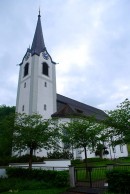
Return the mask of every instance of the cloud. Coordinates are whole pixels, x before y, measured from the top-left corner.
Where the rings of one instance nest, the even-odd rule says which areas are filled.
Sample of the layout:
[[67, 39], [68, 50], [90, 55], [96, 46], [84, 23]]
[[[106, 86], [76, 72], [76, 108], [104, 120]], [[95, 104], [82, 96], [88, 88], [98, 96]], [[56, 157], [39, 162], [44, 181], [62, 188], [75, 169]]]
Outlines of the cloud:
[[[69, 0], [63, 1], [59, 0], [51, 1], [46, 0], [40, 2], [41, 12], [42, 17], [41, 18], [45, 43], [48, 50], [54, 61], [59, 62], [56, 66], [57, 70], [57, 92], [93, 106], [103, 109], [110, 109], [115, 107], [126, 98], [129, 98], [130, 94], [130, 80], [129, 76], [130, 68], [130, 61], [129, 57], [130, 49], [130, 27], [129, 23], [130, 19], [129, 13], [130, 7], [130, 2], [127, 0], [97, 0]], [[19, 1], [14, 0], [10, 1], [6, 0], [0, 2], [0, 21], [1, 25], [0, 36], [0, 73], [1, 71], [0, 88], [1, 93], [0, 100], [0, 104], [15, 105], [17, 90], [17, 83], [19, 67], [15, 65], [20, 63], [25, 53], [27, 48], [32, 42], [37, 20], [39, 2], [34, 0], [24, 1]]]

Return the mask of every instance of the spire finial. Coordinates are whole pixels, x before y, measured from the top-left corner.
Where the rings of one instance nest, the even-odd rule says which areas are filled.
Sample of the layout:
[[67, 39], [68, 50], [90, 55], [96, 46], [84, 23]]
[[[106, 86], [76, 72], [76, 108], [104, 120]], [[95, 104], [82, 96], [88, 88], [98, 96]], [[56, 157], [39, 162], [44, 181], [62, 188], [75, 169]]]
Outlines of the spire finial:
[[40, 6], [39, 8], [39, 13], [38, 17], [41, 17], [40, 12]]

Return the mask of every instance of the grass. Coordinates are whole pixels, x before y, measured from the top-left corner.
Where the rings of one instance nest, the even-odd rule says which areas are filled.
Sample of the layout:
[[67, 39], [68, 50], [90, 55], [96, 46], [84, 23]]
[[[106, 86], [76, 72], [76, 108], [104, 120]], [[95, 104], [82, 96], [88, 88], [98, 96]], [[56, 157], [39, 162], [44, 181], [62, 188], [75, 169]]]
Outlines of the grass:
[[4, 192], [0, 194], [9, 194], [13, 193], [18, 194], [16, 193], [21, 194], [59, 194], [65, 191], [67, 189], [65, 188], [50, 188], [52, 189], [48, 189], [36, 190], [28, 190], [20, 191], [16, 190], [12, 191], [10, 189], [10, 192]]
[[[84, 166], [84, 168], [78, 168], [77, 166], [76, 171], [76, 177], [77, 181], [89, 181], [90, 179], [90, 174], [91, 173], [91, 180], [94, 181], [105, 180], [106, 178], [106, 173], [108, 170], [108, 168], [104, 166], [100, 167], [96, 166], [97, 167], [93, 167], [91, 172], [90, 173], [89, 174], [88, 170], [86, 174], [86, 170]], [[123, 169], [123, 170], [127, 169], [130, 170], [130, 166], [126, 165], [121, 166], [120, 164], [119, 166], [115, 166], [114, 169], [119, 169], [119, 170]]]
[[[91, 173], [92, 182], [93, 181], [105, 179], [106, 175], [106, 173], [107, 169], [105, 168], [94, 168]], [[77, 180], [80, 181], [88, 181], [90, 178], [90, 174], [87, 170], [87, 176], [86, 173], [86, 169], [82, 168], [81, 169], [77, 169], [76, 174]]]
[[41, 193], [50, 194], [57, 194], [63, 192], [67, 188], [63, 187], [56, 188], [55, 185], [52, 184], [48, 182], [48, 183], [41, 181], [36, 180], [32, 180], [17, 178], [10, 178], [6, 179], [0, 179], [0, 193], [8, 194], [11, 193], [32, 194], [43, 194]]
[[[121, 164], [126, 163], [130, 164], [130, 157], [122, 157], [124, 158], [112, 159], [114, 160], [106, 159], [92, 158], [93, 159], [88, 158], [88, 166], [103, 166], [109, 164], [113, 164], [120, 163]], [[78, 161], [78, 163], [74, 163], [74, 166], [79, 167], [85, 167], [86, 165], [86, 163], [81, 161]]]

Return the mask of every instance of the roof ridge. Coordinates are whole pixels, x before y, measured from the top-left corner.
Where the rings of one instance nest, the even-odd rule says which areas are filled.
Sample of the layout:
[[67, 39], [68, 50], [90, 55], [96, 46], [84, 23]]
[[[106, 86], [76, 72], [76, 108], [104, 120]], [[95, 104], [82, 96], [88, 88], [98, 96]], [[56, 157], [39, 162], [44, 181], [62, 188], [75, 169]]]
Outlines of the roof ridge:
[[64, 96], [60, 94], [56, 94], [64, 98], [68, 98], [67, 99], [72, 101], [73, 105], [75, 101], [76, 102], [83, 105], [87, 106], [91, 108], [95, 108], [94, 109], [99, 111], [104, 112], [103, 110], [97, 108], [84, 103], [78, 101], [74, 99]]

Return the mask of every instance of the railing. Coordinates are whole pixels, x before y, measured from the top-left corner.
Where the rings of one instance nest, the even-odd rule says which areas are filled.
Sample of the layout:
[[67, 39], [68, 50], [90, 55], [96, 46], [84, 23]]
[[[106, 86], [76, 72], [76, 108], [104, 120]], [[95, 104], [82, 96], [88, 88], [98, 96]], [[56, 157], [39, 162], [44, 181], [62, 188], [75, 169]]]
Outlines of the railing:
[[87, 168], [83, 167], [75, 167], [75, 184], [78, 186], [84, 186], [96, 188], [107, 188], [105, 187], [109, 184], [107, 184], [106, 173], [108, 170], [115, 169], [130, 169], [130, 165], [128, 164], [118, 164], [114, 165], [101, 166], [85, 167]]
[[[69, 167], [65, 167], [59, 166], [60, 167], [56, 166], [50, 166], [36, 165], [32, 165], [32, 169], [36, 169], [49, 170], [53, 170], [54, 172], [54, 170], [58, 171], [69, 170]], [[28, 164], [24, 165], [26, 164], [11, 164], [8, 166], [12, 167], [23, 168], [27, 168], [30, 166]]]
[[31, 168], [36, 169], [49, 170], [53, 170], [54, 172], [54, 170], [58, 171], [69, 170], [69, 167], [55, 167], [51, 166], [53, 167], [49, 166], [41, 166], [43, 167], [38, 166], [34, 166]]
[[76, 185], [84, 186], [93, 187], [101, 187], [102, 184], [102, 186], [104, 185], [106, 180], [105, 179], [105, 173], [107, 169], [106, 166], [101, 166], [99, 167], [89, 167], [85, 168], [84, 166], [84, 168], [80, 167], [81, 168], [75, 168], [75, 175]]

